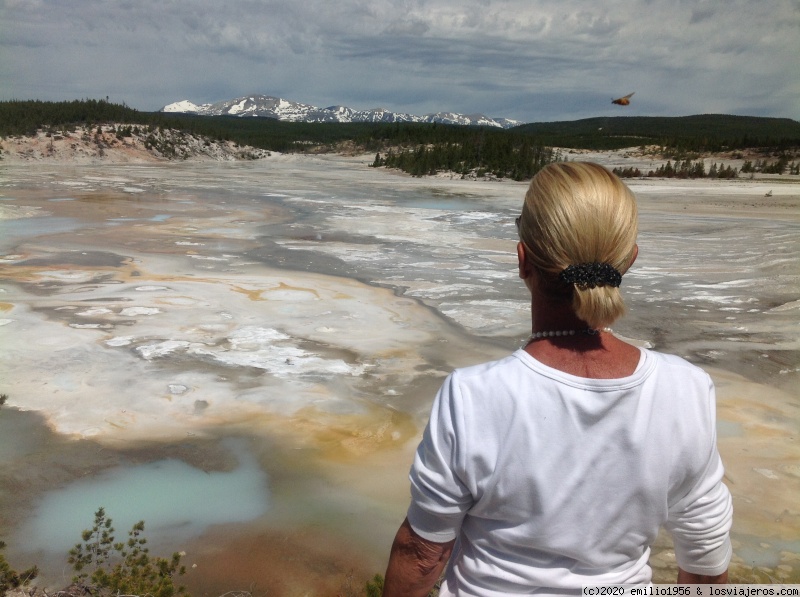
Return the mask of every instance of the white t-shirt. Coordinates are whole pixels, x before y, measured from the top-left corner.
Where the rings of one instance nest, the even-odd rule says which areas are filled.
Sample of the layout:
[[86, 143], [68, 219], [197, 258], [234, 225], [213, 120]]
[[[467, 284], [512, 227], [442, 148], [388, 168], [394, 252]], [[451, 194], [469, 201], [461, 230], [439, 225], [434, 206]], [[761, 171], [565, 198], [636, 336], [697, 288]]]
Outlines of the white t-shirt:
[[714, 386], [706, 372], [677, 357], [643, 350], [640, 365], [629, 378], [591, 379], [570, 375], [542, 364], [521, 349], [501, 360], [454, 371], [439, 390], [410, 474], [412, 501], [407, 517], [416, 534], [439, 543], [458, 538], [440, 595], [491, 597], [513, 594], [566, 594], [589, 584], [641, 583], [650, 582], [649, 552], [662, 524], [673, 536], [678, 565], [690, 573], [713, 575], [726, 571], [730, 558], [731, 497], [722, 481], [723, 467], [716, 447]]

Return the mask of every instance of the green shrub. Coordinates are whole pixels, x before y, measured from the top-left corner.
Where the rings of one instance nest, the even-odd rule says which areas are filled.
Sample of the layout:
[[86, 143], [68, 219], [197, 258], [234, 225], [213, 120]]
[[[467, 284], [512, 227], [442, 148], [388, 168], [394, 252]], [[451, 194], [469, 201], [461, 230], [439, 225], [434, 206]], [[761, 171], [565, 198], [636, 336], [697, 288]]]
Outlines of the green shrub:
[[384, 584], [384, 580], [383, 576], [379, 574], [375, 574], [372, 580], [367, 582], [365, 587], [366, 591], [366, 597], [381, 597], [383, 590]]
[[[10, 565], [6, 560], [4, 555], [0, 553], [0, 597], [5, 596], [7, 590], [20, 587], [25, 586], [38, 575], [38, 568], [34, 566], [22, 572], [18, 572], [12, 569]], [[0, 551], [1, 551], [7, 546], [0, 540]]]
[[[187, 594], [185, 587], [174, 585], [175, 576], [185, 575], [185, 567], [180, 564], [182, 554], [174, 553], [170, 559], [150, 555], [144, 536], [144, 521], [137, 522], [129, 532], [127, 542], [115, 543], [112, 522], [101, 506], [96, 513], [93, 527], [82, 532], [82, 543], [78, 543], [69, 553], [69, 562], [78, 574], [72, 579], [75, 583], [91, 586], [93, 595], [149, 595], [153, 597], [170, 597]], [[91, 567], [91, 572], [85, 571]]]

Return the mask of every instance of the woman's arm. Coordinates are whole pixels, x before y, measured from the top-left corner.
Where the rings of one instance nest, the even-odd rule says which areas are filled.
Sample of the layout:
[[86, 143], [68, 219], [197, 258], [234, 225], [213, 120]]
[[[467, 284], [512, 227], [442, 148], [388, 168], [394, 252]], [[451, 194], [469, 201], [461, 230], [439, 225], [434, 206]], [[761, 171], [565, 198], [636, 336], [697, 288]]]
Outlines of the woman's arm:
[[679, 567], [677, 582], [679, 584], [726, 584], [728, 580], [728, 571], [726, 570], [722, 574], [712, 576], [700, 575], [688, 572], [687, 572]]
[[445, 543], [437, 543], [424, 539], [414, 532], [406, 518], [400, 527], [393, 542], [389, 562], [385, 576], [383, 597], [426, 597], [438, 579], [451, 554], [455, 540]]

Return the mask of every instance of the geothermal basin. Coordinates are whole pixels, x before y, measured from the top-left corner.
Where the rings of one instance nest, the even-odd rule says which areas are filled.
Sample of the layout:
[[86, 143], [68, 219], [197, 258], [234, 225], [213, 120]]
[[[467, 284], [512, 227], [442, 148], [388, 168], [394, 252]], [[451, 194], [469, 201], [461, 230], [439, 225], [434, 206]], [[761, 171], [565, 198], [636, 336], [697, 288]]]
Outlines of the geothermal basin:
[[[256, 162], [99, 165], [25, 164], [0, 166], [0, 388], [9, 400], [0, 411], [0, 537], [15, 568], [40, 564], [42, 585], [61, 589], [73, 576], [65, 556], [102, 505], [122, 539], [132, 524], [144, 519], [153, 553], [183, 552], [189, 571], [182, 581], [198, 596], [245, 589], [255, 594], [335, 594], [384, 570], [392, 538], [408, 507], [407, 473], [436, 389], [450, 369], [507, 355], [529, 332], [528, 296], [516, 275], [514, 219], [520, 210], [526, 183], [407, 177], [366, 167], [371, 158], [273, 156]], [[800, 180], [687, 181], [629, 180], [640, 204], [640, 257], [622, 284], [629, 312], [613, 331], [640, 344], [685, 357], [709, 371], [717, 385], [719, 443], [735, 505], [733, 570], [743, 582], [797, 581], [800, 568], [800, 295]], [[650, 557], [657, 580], [674, 581], [674, 557], [664, 536]]]

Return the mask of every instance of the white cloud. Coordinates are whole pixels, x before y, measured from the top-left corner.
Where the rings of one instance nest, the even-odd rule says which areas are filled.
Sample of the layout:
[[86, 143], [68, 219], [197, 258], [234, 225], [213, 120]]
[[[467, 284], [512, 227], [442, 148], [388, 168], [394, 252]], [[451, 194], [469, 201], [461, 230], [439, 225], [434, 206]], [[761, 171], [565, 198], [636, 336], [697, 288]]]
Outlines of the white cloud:
[[183, 98], [206, 103], [250, 93], [271, 94], [318, 105], [345, 104], [357, 108], [381, 106], [415, 113], [450, 110], [533, 120], [569, 119], [623, 113], [609, 103], [613, 95], [637, 92], [625, 114], [668, 115], [713, 112], [800, 117], [800, 83], [796, 64], [800, 49], [800, 4], [795, 0], [758, 1], [609, 0], [591, 4], [581, 0], [342, 0], [333, 4], [327, 0], [232, 0], [222, 3], [212, 0], [145, 0], [113, 2], [98, 0], [0, 0], [0, 18], [6, 32], [0, 39], [0, 80], [5, 81], [0, 97], [54, 99], [107, 96], [147, 111]]

